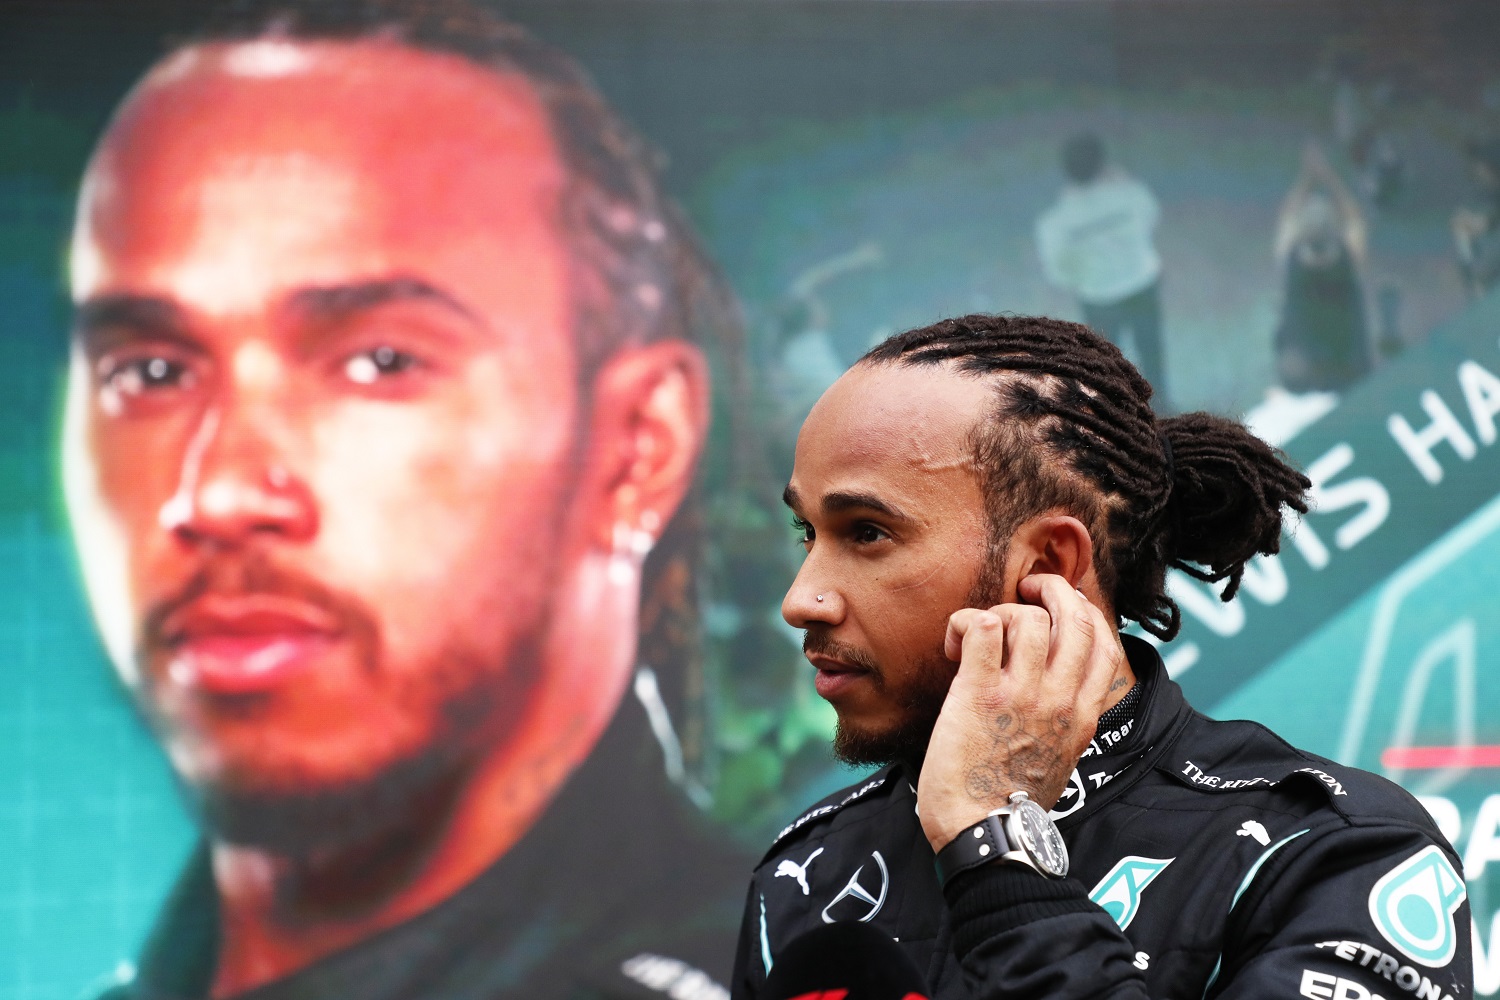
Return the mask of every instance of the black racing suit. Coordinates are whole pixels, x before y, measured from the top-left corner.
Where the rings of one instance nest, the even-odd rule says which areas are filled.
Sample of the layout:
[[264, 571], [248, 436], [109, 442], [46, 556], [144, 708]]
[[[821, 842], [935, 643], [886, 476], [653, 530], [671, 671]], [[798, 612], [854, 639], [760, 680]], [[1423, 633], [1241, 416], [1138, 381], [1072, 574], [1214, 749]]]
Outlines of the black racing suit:
[[783, 831], [752, 876], [731, 989], [735, 998], [761, 997], [767, 969], [790, 940], [828, 921], [865, 920], [894, 938], [926, 974], [935, 998], [1308, 998], [1312, 1000], [1468, 1000], [1472, 990], [1470, 916], [1457, 856], [1417, 801], [1389, 781], [1294, 749], [1257, 723], [1211, 721], [1191, 709], [1149, 645], [1127, 636], [1127, 651], [1141, 686], [1140, 705], [1131, 724], [1097, 736], [1054, 813], [1071, 855], [1070, 877], [1055, 881], [1013, 862], [961, 872], [942, 890], [916, 814], [915, 776], [896, 764], [815, 806]]

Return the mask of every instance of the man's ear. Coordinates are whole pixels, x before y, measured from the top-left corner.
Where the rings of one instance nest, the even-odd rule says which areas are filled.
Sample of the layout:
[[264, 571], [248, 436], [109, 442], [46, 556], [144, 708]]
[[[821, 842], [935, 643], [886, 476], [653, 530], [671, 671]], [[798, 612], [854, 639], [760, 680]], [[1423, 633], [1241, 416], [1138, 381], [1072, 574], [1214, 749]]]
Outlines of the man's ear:
[[667, 340], [618, 351], [606, 361], [593, 383], [583, 485], [590, 492], [595, 510], [596, 542], [606, 549], [618, 544], [618, 531], [643, 531], [656, 539], [689, 490], [706, 437], [709, 419], [709, 378], [705, 358], [696, 347], [682, 340]]
[[1081, 521], [1071, 515], [1052, 513], [1030, 519], [1022, 524], [1012, 537], [1010, 545], [1010, 567], [1013, 574], [1012, 587], [1028, 575], [1043, 573], [1061, 576], [1077, 589], [1093, 569], [1091, 536]]

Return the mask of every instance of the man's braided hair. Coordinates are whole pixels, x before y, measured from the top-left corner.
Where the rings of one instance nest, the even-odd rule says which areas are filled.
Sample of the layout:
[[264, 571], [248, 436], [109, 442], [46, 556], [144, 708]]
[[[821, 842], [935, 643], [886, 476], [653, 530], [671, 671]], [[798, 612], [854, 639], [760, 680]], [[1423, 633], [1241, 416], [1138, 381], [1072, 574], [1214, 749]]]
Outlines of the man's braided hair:
[[950, 319], [890, 337], [861, 358], [861, 364], [929, 365], [952, 362], [959, 371], [998, 379], [996, 405], [973, 433], [974, 454], [985, 492], [993, 564], [998, 563], [1013, 532], [1024, 520], [1058, 508], [1078, 516], [1095, 542], [1095, 571], [1117, 617], [1136, 621], [1148, 632], [1167, 641], [1178, 633], [1182, 614], [1165, 590], [1166, 570], [1172, 566], [1206, 582], [1226, 581], [1222, 599], [1232, 599], [1250, 558], [1279, 551], [1284, 507], [1305, 514], [1310, 481], [1241, 424], [1202, 411], [1159, 419], [1150, 408], [1151, 386], [1115, 346], [1083, 325], [1049, 318], [976, 314]]

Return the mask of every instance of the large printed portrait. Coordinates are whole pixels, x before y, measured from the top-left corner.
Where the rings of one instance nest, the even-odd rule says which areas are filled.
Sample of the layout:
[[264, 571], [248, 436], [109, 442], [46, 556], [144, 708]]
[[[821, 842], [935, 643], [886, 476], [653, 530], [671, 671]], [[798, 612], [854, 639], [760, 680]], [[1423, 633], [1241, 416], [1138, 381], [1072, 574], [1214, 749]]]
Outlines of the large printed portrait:
[[661, 962], [711, 991], [727, 969], [747, 854], [709, 832], [682, 722], [699, 670], [694, 613], [701, 509], [693, 486], [711, 415], [708, 350], [740, 351], [733, 299], [657, 180], [651, 154], [569, 58], [483, 7], [458, 0], [236, 5], [169, 49], [125, 96], [92, 150], [80, 188], [68, 260], [73, 320], [61, 443], [64, 501], [93, 618], [122, 687], [149, 728], [203, 834], [139, 957], [111, 995], [628, 995]]
[[1496, 618], [1500, 385], [1500, 21], [1488, 4], [961, 0], [252, 0], [122, 3], [15, 4], [0, 20], [0, 337], [11, 363], [0, 369], [0, 597], [0, 855], [0, 1000], [94, 997], [722, 997], [752, 866], [777, 830], [853, 776], [828, 753], [833, 722], [779, 608], [801, 553], [780, 503], [800, 422], [825, 387], [877, 340], [948, 314], [1008, 311], [1083, 320], [1120, 345], [1152, 382], [1162, 412], [1205, 409], [1245, 419], [1314, 479], [1315, 508], [1247, 572], [1236, 600], [1174, 572], [1183, 633], [1160, 652], [1199, 710], [1261, 720], [1300, 747], [1392, 776], [1420, 797], [1466, 860], [1479, 996], [1500, 993], [1500, 730]]

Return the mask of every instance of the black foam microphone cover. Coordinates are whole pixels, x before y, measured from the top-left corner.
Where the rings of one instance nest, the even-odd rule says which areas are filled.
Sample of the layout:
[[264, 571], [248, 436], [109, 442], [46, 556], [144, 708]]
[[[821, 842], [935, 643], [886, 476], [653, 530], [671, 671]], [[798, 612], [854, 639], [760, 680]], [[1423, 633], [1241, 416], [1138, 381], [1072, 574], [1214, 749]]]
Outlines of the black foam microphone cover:
[[815, 929], [794, 939], [775, 957], [767, 979], [765, 995], [773, 1000], [925, 1000], [931, 995], [922, 974], [898, 944], [868, 924], [856, 922], [839, 922]]

